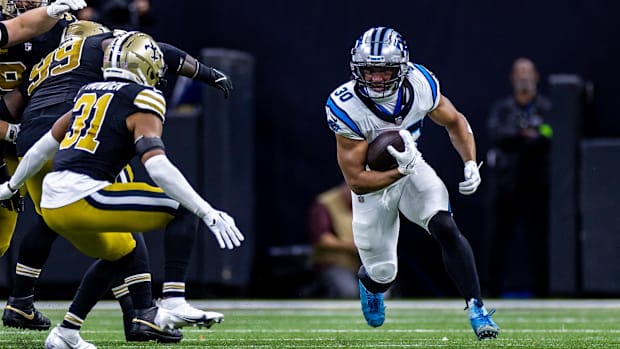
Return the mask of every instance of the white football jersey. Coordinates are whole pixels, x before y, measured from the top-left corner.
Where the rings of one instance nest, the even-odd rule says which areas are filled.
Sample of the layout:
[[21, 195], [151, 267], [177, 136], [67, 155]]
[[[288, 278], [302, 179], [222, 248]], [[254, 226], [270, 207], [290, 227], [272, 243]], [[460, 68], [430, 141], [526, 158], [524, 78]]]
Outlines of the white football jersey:
[[396, 108], [401, 109], [402, 104], [412, 98], [412, 105], [408, 112], [397, 118], [392, 117], [384, 119], [371, 110], [356, 93], [354, 88], [357, 81], [352, 80], [338, 87], [330, 94], [326, 105], [327, 121], [330, 128], [337, 134], [355, 140], [365, 140], [370, 143], [380, 134], [389, 130], [408, 129], [411, 133], [421, 132], [422, 121], [426, 115], [437, 107], [440, 99], [439, 83], [434, 74], [421, 65], [409, 62], [409, 71], [406, 78], [412, 86], [413, 96], [402, 96], [407, 94], [404, 82], [399, 91], [391, 98], [386, 98], [377, 105], [383, 110], [389, 110], [388, 115]]

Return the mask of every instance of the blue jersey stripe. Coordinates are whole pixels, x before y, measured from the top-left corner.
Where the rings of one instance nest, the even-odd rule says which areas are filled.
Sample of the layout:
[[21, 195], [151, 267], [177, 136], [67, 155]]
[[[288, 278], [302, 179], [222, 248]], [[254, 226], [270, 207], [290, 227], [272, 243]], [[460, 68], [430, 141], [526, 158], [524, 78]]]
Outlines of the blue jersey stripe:
[[418, 121], [407, 127], [407, 130], [413, 133], [418, 130], [422, 128], [424, 119], [422, 119]]
[[329, 97], [327, 102], [327, 106], [334, 115], [344, 123], [352, 130], [361, 137], [365, 138], [357, 125], [348, 115], [345, 111], [338, 107], [331, 97]]
[[428, 71], [422, 65], [418, 64], [414, 64], [417, 69], [423, 74], [429, 83], [430, 86], [432, 91], [433, 104], [435, 103], [437, 96], [437, 85], [434, 79]]

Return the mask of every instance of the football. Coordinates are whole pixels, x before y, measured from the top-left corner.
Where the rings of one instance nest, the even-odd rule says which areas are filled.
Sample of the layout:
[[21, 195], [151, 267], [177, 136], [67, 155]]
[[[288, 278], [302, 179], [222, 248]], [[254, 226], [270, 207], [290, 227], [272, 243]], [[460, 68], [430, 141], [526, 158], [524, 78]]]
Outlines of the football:
[[398, 151], [404, 151], [404, 143], [397, 129], [392, 131], [387, 131], [382, 133], [369, 144], [367, 154], [367, 162], [369, 169], [377, 171], [385, 171], [397, 167], [397, 161], [388, 151], [386, 146], [391, 145]]

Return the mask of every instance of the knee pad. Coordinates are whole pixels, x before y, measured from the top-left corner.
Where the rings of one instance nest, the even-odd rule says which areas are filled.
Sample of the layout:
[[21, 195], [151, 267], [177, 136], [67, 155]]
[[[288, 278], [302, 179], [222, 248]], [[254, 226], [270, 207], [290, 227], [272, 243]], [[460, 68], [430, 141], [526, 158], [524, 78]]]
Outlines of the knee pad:
[[358, 272], [358, 277], [367, 290], [373, 293], [382, 293], [387, 291], [392, 285], [396, 277], [396, 266], [392, 263], [380, 263], [368, 268], [379, 273], [371, 275], [363, 265]]
[[395, 264], [391, 263], [379, 263], [381, 264], [371, 265], [367, 270], [370, 277], [380, 283], [388, 283], [393, 281], [396, 277], [396, 271], [397, 269]]

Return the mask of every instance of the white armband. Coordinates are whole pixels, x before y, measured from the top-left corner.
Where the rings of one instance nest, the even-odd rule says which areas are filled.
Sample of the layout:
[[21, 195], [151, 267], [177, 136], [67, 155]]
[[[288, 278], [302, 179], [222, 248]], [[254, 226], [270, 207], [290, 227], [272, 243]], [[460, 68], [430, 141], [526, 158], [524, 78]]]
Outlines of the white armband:
[[6, 134], [5, 135], [4, 140], [8, 142], [15, 143], [19, 132], [20, 130], [20, 124], [16, 124], [8, 123], [7, 128]]
[[148, 173], [156, 184], [169, 196], [180, 203], [184, 207], [201, 218], [214, 209], [192, 188], [192, 187], [181, 172], [174, 166], [164, 154], [160, 154], [152, 157], [145, 161], [144, 165]]

